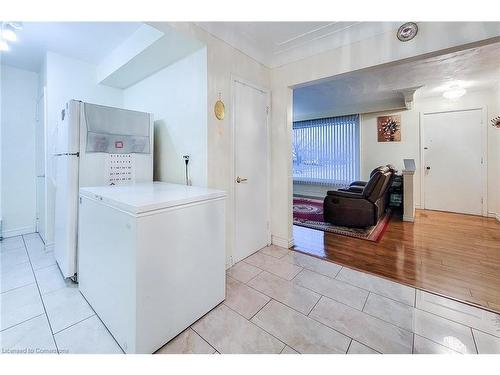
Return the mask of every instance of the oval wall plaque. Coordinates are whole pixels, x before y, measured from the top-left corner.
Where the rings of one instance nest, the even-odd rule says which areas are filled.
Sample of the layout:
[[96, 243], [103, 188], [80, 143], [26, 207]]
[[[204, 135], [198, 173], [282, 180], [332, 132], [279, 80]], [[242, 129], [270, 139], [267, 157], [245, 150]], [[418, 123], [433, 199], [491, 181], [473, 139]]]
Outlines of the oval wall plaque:
[[224, 118], [225, 114], [225, 106], [223, 102], [219, 99], [215, 104], [214, 109], [215, 115], [218, 120], [222, 120]]

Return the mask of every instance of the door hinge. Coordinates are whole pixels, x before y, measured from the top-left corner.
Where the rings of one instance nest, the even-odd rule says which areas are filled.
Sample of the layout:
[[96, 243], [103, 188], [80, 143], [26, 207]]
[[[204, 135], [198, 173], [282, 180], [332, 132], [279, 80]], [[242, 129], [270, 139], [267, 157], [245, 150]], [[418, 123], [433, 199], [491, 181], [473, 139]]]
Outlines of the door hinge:
[[270, 106], [266, 106], [266, 114], [269, 114], [270, 108]]
[[484, 160], [483, 162], [483, 157], [481, 157], [481, 164], [483, 164]]

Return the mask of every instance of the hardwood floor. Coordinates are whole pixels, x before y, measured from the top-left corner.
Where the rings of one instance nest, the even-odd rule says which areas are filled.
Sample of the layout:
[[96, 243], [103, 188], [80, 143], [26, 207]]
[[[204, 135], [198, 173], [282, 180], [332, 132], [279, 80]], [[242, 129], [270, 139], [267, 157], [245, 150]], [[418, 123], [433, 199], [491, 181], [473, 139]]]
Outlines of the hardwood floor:
[[402, 283], [450, 297], [495, 311], [500, 312], [500, 223], [494, 219], [468, 215], [422, 210], [417, 210], [415, 223], [402, 222], [400, 218], [393, 218], [381, 241], [377, 243], [338, 235], [296, 226], [294, 226], [294, 250], [321, 257], [343, 265], [387, 278]]

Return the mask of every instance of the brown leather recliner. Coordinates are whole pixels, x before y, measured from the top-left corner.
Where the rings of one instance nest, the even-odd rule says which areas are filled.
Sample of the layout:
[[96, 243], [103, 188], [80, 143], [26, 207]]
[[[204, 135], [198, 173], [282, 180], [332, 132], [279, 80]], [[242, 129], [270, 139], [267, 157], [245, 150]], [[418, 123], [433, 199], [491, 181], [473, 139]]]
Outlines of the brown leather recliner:
[[[367, 181], [355, 181], [351, 183], [350, 183], [348, 187], [344, 189], [339, 189], [342, 190], [353, 191], [357, 192], [361, 192], [367, 183]], [[377, 171], [384, 169], [387, 167], [392, 173], [391, 180], [391, 184], [393, 179], [397, 172], [397, 170], [394, 165], [390, 164], [385, 165], [387, 166], [382, 166], [376, 168], [371, 172], [369, 177], [371, 178]]]
[[386, 195], [392, 179], [392, 171], [387, 167], [380, 167], [374, 172], [369, 180], [360, 192], [345, 190], [328, 191], [324, 201], [324, 221], [337, 225], [351, 227], [365, 227], [375, 225], [384, 213], [386, 208]]

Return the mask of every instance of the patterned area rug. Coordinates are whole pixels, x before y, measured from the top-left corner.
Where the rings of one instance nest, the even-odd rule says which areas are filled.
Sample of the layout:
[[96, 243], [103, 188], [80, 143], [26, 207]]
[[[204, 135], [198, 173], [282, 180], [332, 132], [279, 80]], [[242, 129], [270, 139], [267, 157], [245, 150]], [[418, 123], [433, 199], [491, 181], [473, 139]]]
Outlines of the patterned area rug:
[[309, 228], [337, 234], [376, 242], [380, 241], [389, 223], [391, 214], [389, 211], [383, 216], [375, 226], [364, 228], [351, 228], [333, 225], [324, 221], [323, 214], [323, 200], [299, 197], [293, 197], [293, 224]]

